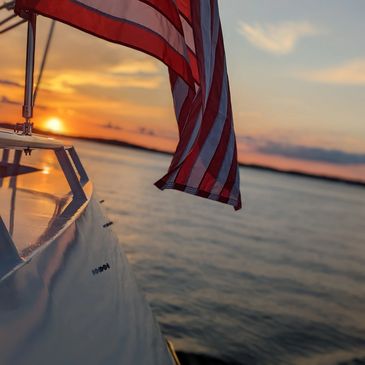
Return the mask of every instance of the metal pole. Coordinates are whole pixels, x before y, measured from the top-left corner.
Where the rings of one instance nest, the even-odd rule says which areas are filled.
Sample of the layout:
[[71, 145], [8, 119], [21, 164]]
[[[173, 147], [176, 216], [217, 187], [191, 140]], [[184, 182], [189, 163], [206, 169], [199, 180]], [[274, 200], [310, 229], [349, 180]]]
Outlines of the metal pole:
[[28, 23], [27, 44], [26, 68], [25, 83], [24, 103], [23, 108], [23, 116], [25, 119], [23, 130], [23, 134], [28, 135], [32, 134], [32, 124], [30, 120], [33, 116], [33, 96], [34, 74], [35, 47], [36, 37], [36, 13], [29, 13]]

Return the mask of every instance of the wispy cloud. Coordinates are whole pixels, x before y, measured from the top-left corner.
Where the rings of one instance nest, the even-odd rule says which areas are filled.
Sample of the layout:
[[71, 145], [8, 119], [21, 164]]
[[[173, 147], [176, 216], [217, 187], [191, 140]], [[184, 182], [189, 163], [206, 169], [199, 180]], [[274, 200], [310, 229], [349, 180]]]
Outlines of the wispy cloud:
[[310, 81], [332, 84], [351, 85], [365, 85], [365, 58], [348, 61], [342, 65], [316, 70], [311, 70], [298, 72], [296, 75], [298, 78]]
[[16, 87], [20, 88], [24, 87], [22, 85], [16, 82], [8, 80], [1, 79], [0, 82], [0, 84], [8, 86]]
[[162, 77], [155, 75], [146, 76], [138, 75], [115, 75], [107, 73], [101, 73], [84, 71], [86, 72], [67, 72], [60, 74], [56, 74], [44, 82], [44, 87], [49, 90], [65, 93], [73, 93], [78, 86], [102, 87], [105, 88], [124, 88], [128, 87], [132, 88], [149, 89], [157, 89], [162, 83]]
[[[91, 110], [93, 110], [93, 117], [103, 120], [107, 117], [115, 117], [120, 119], [125, 118], [129, 120], [141, 118], [144, 119], [164, 120], [168, 114], [169, 108], [164, 107], [157, 105], [148, 105], [142, 104], [138, 101], [135, 102], [122, 99], [106, 101], [105, 97], [101, 98], [85, 94], [79, 94], [75, 97], [74, 93], [59, 93], [56, 98], [50, 98], [48, 107], [55, 110], [59, 109], [72, 110], [76, 113], [85, 114]], [[106, 105], [107, 106], [108, 116], [106, 113]]]
[[287, 22], [272, 24], [253, 24], [253, 25], [243, 22], [239, 22], [239, 33], [245, 37], [252, 45], [265, 51], [275, 54], [282, 55], [291, 53], [295, 48], [299, 40], [302, 38], [316, 35], [322, 32], [315, 26], [309, 22], [305, 21], [301, 21], [299, 22]]
[[147, 59], [149, 60], [130, 60], [114, 66], [110, 68], [110, 72], [117, 74], [131, 75], [140, 74], [154, 74], [158, 73], [159, 69], [157, 63], [156, 65], [156, 61]]
[[106, 123], [100, 126], [102, 127], [102, 128], [114, 130], [122, 130], [123, 128], [121, 126], [113, 124], [112, 122], [107, 122], [109, 123]]
[[154, 60], [147, 59], [141, 60], [137, 59], [135, 60], [131, 59], [111, 66], [106, 67], [103, 71], [85, 70], [69, 70], [62, 72], [49, 72], [50, 76], [44, 82], [44, 87], [49, 90], [65, 93], [73, 93], [79, 87], [86, 86], [104, 88], [124, 88], [155, 89], [159, 88], [163, 82], [163, 78], [160, 74], [160, 69]]
[[[17, 101], [10, 98], [4, 95], [0, 97], [0, 103], [10, 105], [18, 106], [22, 106], [23, 105], [22, 102]], [[45, 106], [36, 104], [36, 106], [35, 107], [39, 109], [47, 109], [47, 107]]]
[[0, 103], [12, 105], [22, 105], [21, 103], [8, 98], [9, 97], [3, 96], [0, 99]]
[[268, 155], [284, 157], [295, 160], [303, 160], [317, 162], [329, 163], [335, 165], [354, 165], [365, 164], [365, 153], [350, 152], [337, 149], [326, 148], [314, 146], [310, 146], [267, 139], [261, 139], [251, 136], [239, 136], [238, 141], [248, 146], [253, 151]]

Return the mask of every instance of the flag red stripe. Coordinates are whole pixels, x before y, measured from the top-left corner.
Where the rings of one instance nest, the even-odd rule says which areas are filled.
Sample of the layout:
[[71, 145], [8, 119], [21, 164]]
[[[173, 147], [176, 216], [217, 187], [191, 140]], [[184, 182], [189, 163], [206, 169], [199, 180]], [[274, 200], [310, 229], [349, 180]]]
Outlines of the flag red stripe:
[[[203, 116], [202, 125], [195, 145], [188, 158], [181, 167], [175, 181], [180, 184], [186, 184], [192, 169], [199, 155], [201, 149], [212, 127], [219, 109], [219, 102], [221, 94], [221, 90], [223, 79], [223, 73], [224, 67], [218, 62], [216, 62], [213, 76], [213, 80], [209, 95], [208, 101], [205, 112]], [[222, 42], [218, 42], [216, 50], [216, 60], [220, 59], [223, 55], [223, 46]]]
[[172, 93], [175, 87], [176, 81], [177, 83], [178, 76], [175, 72], [170, 69], [169, 70], [169, 76], [171, 89]]
[[[196, 96], [194, 92], [191, 90], [189, 90], [188, 95], [185, 100], [182, 107], [179, 115], [178, 118], [179, 132], [183, 130], [185, 124], [188, 123], [188, 118], [190, 114], [196, 114], [192, 112], [192, 110], [193, 104], [192, 106], [193, 101]], [[181, 138], [181, 133], [179, 133]]]
[[191, 5], [190, 0], [176, 0], [176, 3], [179, 10], [184, 17], [190, 22], [192, 22], [191, 9]]
[[24, 9], [31, 9], [42, 15], [55, 19], [112, 42], [121, 44], [144, 52], [157, 58], [170, 67], [177, 73], [193, 88], [195, 83], [200, 81], [194, 79], [189, 62], [163, 39], [156, 34], [140, 26], [134, 25], [122, 20], [117, 20], [91, 11], [87, 8], [69, 0], [58, 0], [56, 5], [51, 1], [29, 0], [17, 0], [16, 6], [16, 10], [18, 14]]
[[191, 69], [194, 80], [200, 80], [198, 64], [197, 58], [195, 54], [189, 49], [188, 50], [188, 55]]

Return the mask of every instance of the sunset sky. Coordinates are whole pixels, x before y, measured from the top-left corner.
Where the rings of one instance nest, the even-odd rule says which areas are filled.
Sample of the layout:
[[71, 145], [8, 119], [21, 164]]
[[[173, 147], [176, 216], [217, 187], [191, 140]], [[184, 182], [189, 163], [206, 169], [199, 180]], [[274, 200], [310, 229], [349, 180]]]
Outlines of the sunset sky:
[[[363, 37], [365, 33], [365, 2], [354, 0], [255, 0], [220, 0], [220, 6], [230, 80], [240, 161], [308, 172], [365, 180], [365, 47]], [[173, 151], [177, 140], [177, 131], [166, 67], [147, 55], [95, 38], [58, 22], [35, 112], [35, 126], [61, 128], [63, 133], [125, 140], [147, 146]], [[21, 121], [22, 87], [24, 75], [26, 25], [0, 36], [0, 121], [13, 123]], [[50, 24], [49, 20], [39, 17], [38, 30], [38, 66]], [[0, 15], [0, 20], [8, 15], [4, 10]]]

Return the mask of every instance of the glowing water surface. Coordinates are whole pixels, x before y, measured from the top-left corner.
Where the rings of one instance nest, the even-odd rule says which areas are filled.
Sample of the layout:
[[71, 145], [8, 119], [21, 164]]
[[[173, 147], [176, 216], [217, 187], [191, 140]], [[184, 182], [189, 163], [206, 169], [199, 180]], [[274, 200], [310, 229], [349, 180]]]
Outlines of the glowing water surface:
[[236, 214], [231, 207], [173, 191], [160, 192], [152, 184], [165, 173], [171, 158], [167, 156], [112, 146], [81, 142], [76, 145], [94, 182], [100, 199], [105, 199], [104, 205], [132, 265], [139, 283], [150, 302], [165, 335], [172, 339], [177, 349], [184, 352], [200, 354], [242, 364], [337, 364], [356, 358], [365, 359], [365, 189], [357, 187], [249, 169], [241, 169], [242, 191], [246, 207]]

